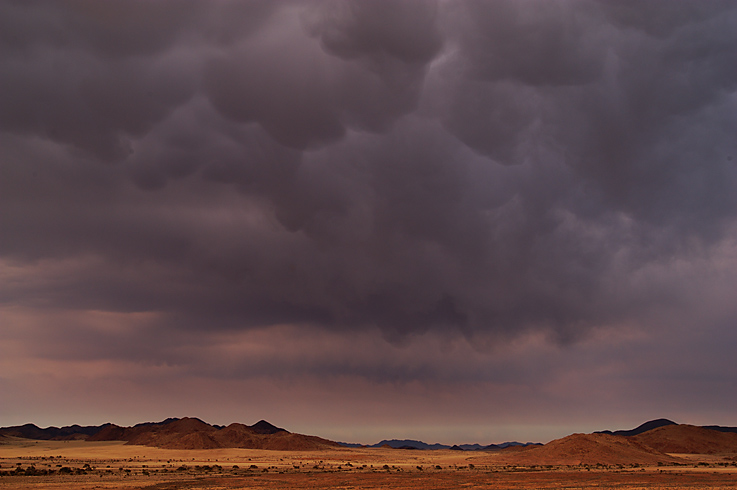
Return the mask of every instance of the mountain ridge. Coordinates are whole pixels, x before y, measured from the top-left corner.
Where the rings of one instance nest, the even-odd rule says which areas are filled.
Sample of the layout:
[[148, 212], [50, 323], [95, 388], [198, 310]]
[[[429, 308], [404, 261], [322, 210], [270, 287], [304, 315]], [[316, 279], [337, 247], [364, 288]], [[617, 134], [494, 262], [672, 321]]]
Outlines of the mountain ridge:
[[[386, 439], [371, 445], [336, 442], [318, 437], [292, 433], [262, 419], [250, 426], [235, 422], [227, 426], [212, 425], [193, 417], [179, 418], [168, 418], [160, 422], [143, 422], [126, 428], [109, 422], [98, 426], [82, 426], [75, 424], [70, 426], [41, 428], [32, 423], [0, 428], [0, 439], [12, 437], [40, 440], [55, 440], [124, 441], [128, 444], [175, 449], [240, 448], [286, 450], [313, 450], [340, 447], [388, 447], [396, 449], [425, 450], [506, 451], [512, 453], [525, 453], [538, 447], [581, 444], [583, 448], [599, 448], [595, 449], [581, 449], [584, 453], [603, 450], [605, 455], [615, 450], [625, 450], [638, 458], [651, 459], [652, 455], [646, 456], [641, 451], [653, 452], [657, 455], [694, 452], [713, 453], [728, 451], [737, 452], [737, 428], [714, 425], [698, 426], [679, 424], [667, 419], [655, 419], [644, 423], [634, 429], [598, 431], [588, 435], [572, 434], [578, 437], [572, 439], [560, 438], [547, 444], [511, 442], [485, 445], [475, 444], [446, 445], [437, 443], [429, 444], [419, 440], [405, 439]], [[531, 457], [542, 457], [546, 450], [530, 453]], [[608, 439], [603, 436], [621, 438], [628, 442], [612, 442], [618, 439]]]
[[236, 423], [227, 426], [212, 425], [192, 416], [182, 418], [168, 418], [160, 422], [145, 422], [128, 427], [124, 427], [109, 423], [98, 426], [74, 426], [40, 428], [34, 424], [0, 428], [0, 437], [8, 436], [39, 440], [53, 440], [124, 441], [130, 445], [139, 445], [172, 449], [200, 449], [233, 448], [286, 450], [315, 450], [336, 447], [340, 447], [337, 443], [315, 436], [292, 433], [262, 419], [252, 426]]
[[634, 429], [626, 430], [619, 430], [613, 431], [609, 430], [597, 431], [594, 433], [600, 433], [630, 437], [661, 427], [671, 425], [679, 425], [669, 419], [661, 418], [645, 422]]
[[390, 447], [394, 449], [423, 450], [438, 450], [447, 449], [471, 451], [488, 451], [501, 450], [513, 446], [525, 447], [529, 445], [538, 445], [541, 443], [534, 443], [530, 442], [524, 443], [513, 441], [496, 444], [482, 445], [477, 443], [471, 444], [461, 444], [449, 445], [437, 443], [429, 444], [419, 440], [407, 439], [384, 439], [377, 443], [368, 445], [340, 442], [338, 443], [345, 447], [365, 447], [369, 448]]

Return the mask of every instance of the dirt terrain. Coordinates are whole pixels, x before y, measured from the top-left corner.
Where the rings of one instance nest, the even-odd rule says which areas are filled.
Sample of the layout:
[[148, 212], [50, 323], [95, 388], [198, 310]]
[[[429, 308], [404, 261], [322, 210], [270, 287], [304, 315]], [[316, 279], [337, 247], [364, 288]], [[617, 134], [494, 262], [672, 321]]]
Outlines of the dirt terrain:
[[[737, 465], [735, 454], [671, 455], [672, 460], [645, 464], [636, 462], [611, 464], [597, 463], [567, 464], [568, 456], [562, 453], [559, 461], [549, 460], [549, 465], [524, 460], [534, 450], [486, 452], [441, 450], [433, 451], [374, 448], [334, 448], [317, 451], [282, 451], [251, 449], [168, 449], [131, 445], [121, 441], [40, 441], [7, 437], [0, 444], [0, 489], [148, 489], [153, 490], [196, 489], [248, 489], [271, 488], [298, 489], [332, 488], [353, 489], [404, 488], [416, 489], [463, 488], [507, 489], [522, 488], [574, 488], [663, 489], [690, 488], [737, 489]], [[564, 446], [575, 451], [577, 437], [566, 441]], [[583, 445], [584, 452], [591, 448]]]

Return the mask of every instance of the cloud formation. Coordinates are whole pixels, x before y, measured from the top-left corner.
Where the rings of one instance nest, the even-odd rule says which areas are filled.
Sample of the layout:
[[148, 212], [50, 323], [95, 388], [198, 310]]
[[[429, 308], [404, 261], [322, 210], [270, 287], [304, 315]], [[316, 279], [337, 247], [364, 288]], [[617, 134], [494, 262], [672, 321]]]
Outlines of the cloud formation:
[[[737, 190], [737, 64], [737, 10], [733, 2], [522, 1], [117, 2], [71, 1], [63, 2], [7, 2], [0, 6], [0, 157], [0, 311], [22, 334], [5, 334], [35, 358], [140, 362], [182, 367], [189, 374], [227, 378], [259, 373], [346, 373], [377, 384], [393, 380], [479, 379], [476, 374], [424, 359], [418, 347], [431, 338], [465, 342], [482, 357], [495, 355], [521, 339], [539, 336], [559, 345], [583, 344], [603, 330], [657, 332], [674, 337], [701, 327], [699, 316], [717, 310], [705, 328], [729, 336], [722, 326], [735, 319], [726, 290], [733, 290]], [[266, 331], [293, 356], [238, 353], [250, 361], [221, 366], [219, 340]], [[345, 351], [351, 339], [367, 344], [368, 358], [331, 357], [332, 349]], [[328, 360], [319, 363], [292, 351], [312, 337], [325, 340], [311, 347]], [[401, 362], [384, 358], [396, 349], [408, 349]], [[504, 371], [478, 361], [473, 368]], [[510, 374], [509, 383], [531, 384]], [[365, 340], [379, 331], [383, 342]]]

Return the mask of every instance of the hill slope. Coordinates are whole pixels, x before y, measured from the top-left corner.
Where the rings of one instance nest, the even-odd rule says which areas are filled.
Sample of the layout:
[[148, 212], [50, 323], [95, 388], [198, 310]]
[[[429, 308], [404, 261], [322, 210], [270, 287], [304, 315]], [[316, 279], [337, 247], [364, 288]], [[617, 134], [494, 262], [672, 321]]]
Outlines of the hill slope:
[[655, 464], [659, 462], [676, 462], [680, 460], [651, 448], [625, 437], [599, 433], [592, 434], [575, 434], [552, 441], [542, 446], [534, 446], [509, 452], [502, 457], [504, 461], [516, 464], [572, 465], [587, 464]]
[[682, 424], [662, 427], [634, 436], [633, 439], [643, 445], [665, 453], [683, 453], [704, 454], [737, 453], [737, 433], [727, 432], [696, 426]]

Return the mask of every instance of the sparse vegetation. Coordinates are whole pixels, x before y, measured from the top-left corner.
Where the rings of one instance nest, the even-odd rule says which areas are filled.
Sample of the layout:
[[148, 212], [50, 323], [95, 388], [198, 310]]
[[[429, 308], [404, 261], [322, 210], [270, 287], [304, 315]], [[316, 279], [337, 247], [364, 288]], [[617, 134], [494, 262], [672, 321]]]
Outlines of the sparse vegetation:
[[[69, 449], [65, 455], [52, 458], [28, 451], [21, 457], [0, 454], [0, 477], [7, 479], [4, 488], [21, 487], [41, 490], [42, 485], [90, 488], [94, 485], [107, 490], [117, 488], [115, 481], [128, 488], [142, 488], [166, 483], [188, 488], [183, 482], [203, 482], [200, 487], [225, 488], [307, 488], [306, 481], [312, 487], [324, 488], [337, 487], [407, 488], [414, 490], [433, 487], [454, 488], [537, 488], [550, 489], [565, 485], [581, 489], [606, 488], [632, 489], [694, 488], [733, 489], [737, 468], [737, 451], [720, 459], [716, 456], [669, 461], [662, 458], [647, 463], [598, 461], [563, 464], [530, 460], [520, 464], [518, 452], [477, 453], [459, 452], [428, 451], [422, 453], [381, 449], [358, 448], [319, 452], [294, 452], [288, 457], [282, 452], [234, 450], [232, 454], [218, 452], [216, 457], [202, 458], [203, 452], [166, 454], [152, 460], [140, 455], [132, 456], [140, 448], [110, 444], [121, 452], [119, 456], [71, 456]], [[524, 452], [525, 456], [548, 453], [533, 448]]]

